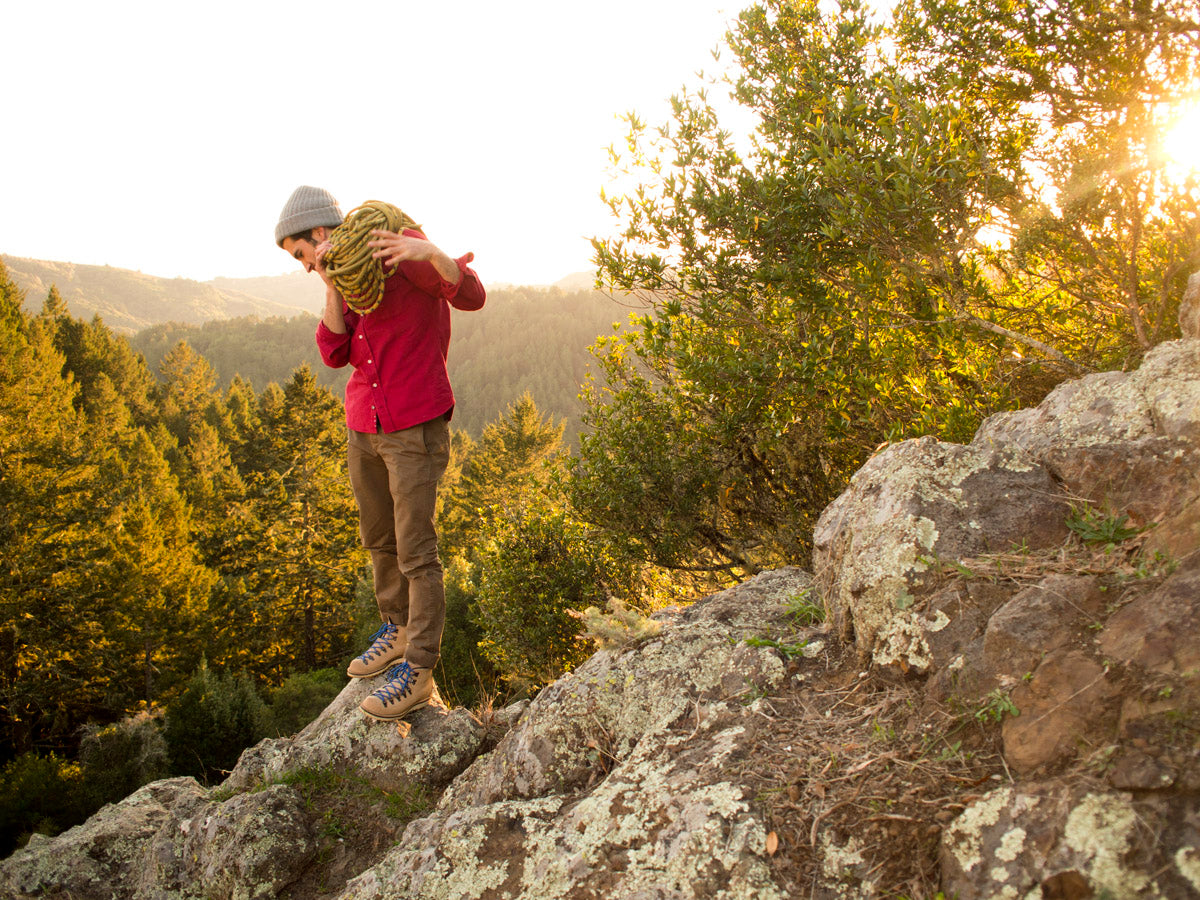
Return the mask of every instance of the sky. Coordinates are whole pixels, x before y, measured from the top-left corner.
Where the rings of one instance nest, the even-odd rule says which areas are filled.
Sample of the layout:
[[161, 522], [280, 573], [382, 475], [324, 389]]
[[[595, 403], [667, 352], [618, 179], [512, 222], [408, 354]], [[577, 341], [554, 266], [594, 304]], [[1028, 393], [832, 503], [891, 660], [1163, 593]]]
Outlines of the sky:
[[7, 133], [0, 149], [0, 254], [126, 268], [157, 276], [204, 279], [282, 274], [296, 266], [273, 242], [273, 229], [288, 195], [301, 183], [326, 187], [346, 211], [369, 199], [385, 200], [402, 208], [452, 257], [471, 251], [484, 283], [545, 284], [592, 267], [590, 238], [616, 232], [616, 222], [598, 196], [610, 179], [607, 146], [624, 140], [622, 113], [633, 110], [652, 125], [668, 121], [670, 95], [723, 68], [712, 56], [741, 6], [740, 0], [610, 0], [604, 3], [569, 3], [562, 0], [439, 0], [435, 2], [276, 2], [213, 0], [204, 3], [124, 2], [13, 3], [4, 10]]

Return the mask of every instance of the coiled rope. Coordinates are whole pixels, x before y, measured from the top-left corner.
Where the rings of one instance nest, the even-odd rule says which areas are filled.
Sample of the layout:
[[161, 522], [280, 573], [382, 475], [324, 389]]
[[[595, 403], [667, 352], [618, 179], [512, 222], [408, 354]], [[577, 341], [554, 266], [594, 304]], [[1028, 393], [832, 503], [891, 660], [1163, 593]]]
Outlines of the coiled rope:
[[415, 229], [421, 228], [400, 209], [388, 203], [373, 200], [356, 207], [330, 235], [331, 247], [323, 258], [327, 274], [349, 307], [359, 314], [369, 313], [378, 307], [382, 299], [385, 280], [398, 268], [394, 264], [385, 273], [382, 261], [372, 257], [373, 248], [367, 245], [373, 229], [401, 232], [404, 228]]

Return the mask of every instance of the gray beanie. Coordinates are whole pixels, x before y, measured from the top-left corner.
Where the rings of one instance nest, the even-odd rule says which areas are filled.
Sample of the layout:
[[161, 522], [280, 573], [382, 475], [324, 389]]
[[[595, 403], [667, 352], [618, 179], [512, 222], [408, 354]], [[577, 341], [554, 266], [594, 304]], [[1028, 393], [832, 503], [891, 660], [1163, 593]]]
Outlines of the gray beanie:
[[318, 226], [335, 227], [341, 224], [344, 218], [335, 198], [326, 190], [309, 186], [301, 186], [294, 191], [282, 210], [275, 232], [276, 243], [282, 247], [285, 238]]

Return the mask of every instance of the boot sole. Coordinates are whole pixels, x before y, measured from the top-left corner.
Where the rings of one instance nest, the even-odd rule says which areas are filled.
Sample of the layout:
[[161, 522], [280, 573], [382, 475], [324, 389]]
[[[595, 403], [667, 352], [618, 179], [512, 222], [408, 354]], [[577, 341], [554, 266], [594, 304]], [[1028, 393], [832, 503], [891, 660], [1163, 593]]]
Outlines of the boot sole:
[[399, 655], [389, 659], [377, 668], [370, 671], [356, 674], [347, 669], [346, 673], [348, 677], [355, 679], [372, 678], [384, 673], [392, 666], [404, 658], [403, 650]]
[[419, 701], [401, 713], [396, 715], [380, 715], [367, 711], [360, 706], [360, 711], [366, 716], [374, 720], [386, 722], [401, 719], [416, 710], [426, 706], [430, 703], [431, 697], [424, 700]]

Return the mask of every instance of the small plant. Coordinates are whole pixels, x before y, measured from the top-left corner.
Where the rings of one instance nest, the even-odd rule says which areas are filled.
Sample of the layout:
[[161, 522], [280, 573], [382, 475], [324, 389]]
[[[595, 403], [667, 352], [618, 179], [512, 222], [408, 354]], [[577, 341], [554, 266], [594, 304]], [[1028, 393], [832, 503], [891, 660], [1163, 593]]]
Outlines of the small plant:
[[581, 611], [567, 610], [568, 615], [580, 620], [583, 626], [583, 636], [592, 639], [600, 649], [621, 649], [658, 635], [662, 624], [632, 609], [619, 598], [613, 597], [606, 602], [610, 613], [604, 614], [592, 605]]
[[1138, 554], [1135, 560], [1135, 566], [1132, 578], [1145, 579], [1160, 576], [1170, 575], [1178, 566], [1178, 562], [1172, 556], [1161, 551], [1155, 551], [1149, 556]]
[[982, 705], [975, 711], [974, 716], [976, 720], [982, 723], [990, 722], [995, 723], [1001, 722], [1006, 714], [1015, 717], [1019, 716], [1020, 712], [1009, 696], [1003, 689], [997, 688], [987, 695]]
[[803, 651], [808, 643], [807, 639], [803, 640], [798, 643], [789, 643], [771, 638], [751, 637], [746, 639], [746, 645], [756, 647], [767, 647], [777, 650], [787, 661], [803, 655]]
[[321, 825], [319, 829], [320, 834], [324, 837], [336, 839], [345, 839], [348, 830], [345, 822], [332, 810], [325, 810], [321, 818]]
[[1144, 529], [1128, 526], [1128, 515], [1101, 511], [1091, 506], [1078, 506], [1073, 508], [1066, 521], [1067, 527], [1073, 532], [1086, 544], [1102, 545], [1109, 549], [1122, 542], [1137, 535]]
[[939, 752], [937, 758], [938, 762], [946, 762], [958, 756], [962, 750], [962, 740], [945, 745]]
[[958, 560], [944, 560], [936, 553], [918, 555], [918, 560], [933, 568], [940, 573], [945, 574], [953, 573], [968, 579], [975, 578], [978, 574]]
[[814, 588], [809, 587], [788, 598], [786, 605], [787, 614], [797, 626], [804, 626], [817, 624], [823, 622], [825, 618], [825, 608]]

